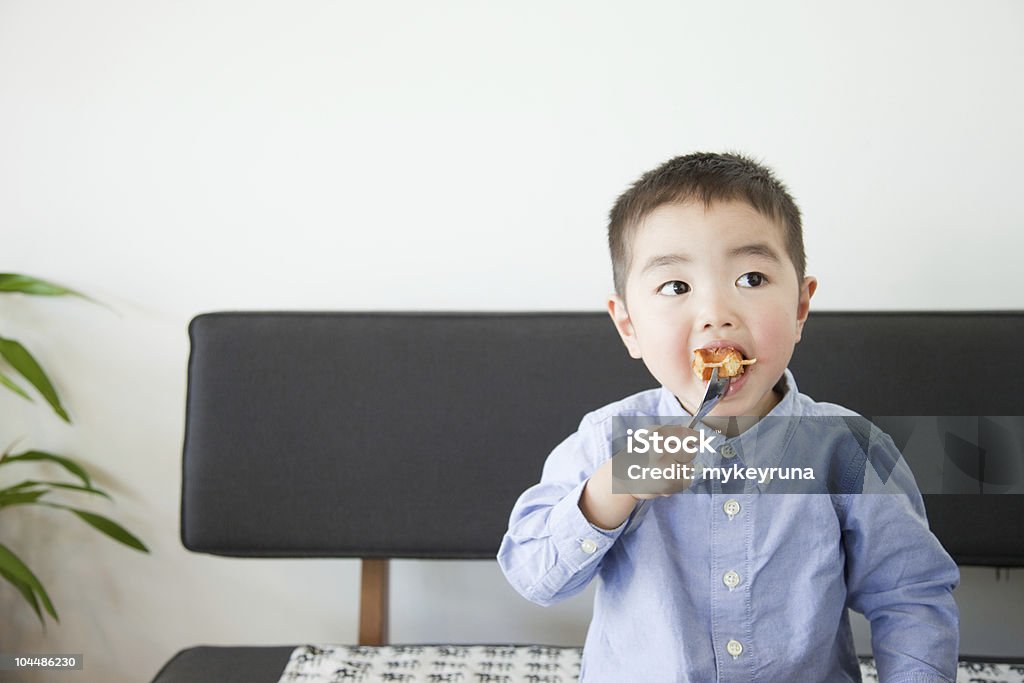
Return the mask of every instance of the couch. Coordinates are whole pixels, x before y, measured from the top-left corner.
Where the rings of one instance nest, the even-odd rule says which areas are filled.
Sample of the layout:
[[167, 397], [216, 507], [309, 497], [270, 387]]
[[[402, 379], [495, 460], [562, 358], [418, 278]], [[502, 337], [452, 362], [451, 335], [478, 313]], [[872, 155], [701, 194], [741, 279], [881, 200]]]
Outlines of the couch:
[[[362, 563], [359, 643], [347, 652], [395, 655], [388, 647], [388, 560], [392, 558], [493, 560], [517, 496], [537, 480], [546, 454], [578, 425], [581, 415], [610, 401], [657, 385], [640, 361], [630, 360], [605, 313], [216, 312], [199, 315], [191, 322], [181, 507], [181, 541], [192, 552], [239, 558], [358, 558]], [[1018, 388], [1024, 365], [1015, 340], [1024, 337], [1024, 312], [813, 312], [790, 366], [803, 393], [852, 408], [867, 416], [1024, 416], [1024, 393]], [[931, 528], [958, 564], [1003, 567], [1024, 566], [1024, 495], [981, 495], [971, 492], [925, 494]], [[273, 647], [190, 647], [174, 655], [153, 682], [276, 683], [303, 639], [302, 623], [295, 623], [296, 645]], [[964, 665], [982, 661], [963, 654]]]

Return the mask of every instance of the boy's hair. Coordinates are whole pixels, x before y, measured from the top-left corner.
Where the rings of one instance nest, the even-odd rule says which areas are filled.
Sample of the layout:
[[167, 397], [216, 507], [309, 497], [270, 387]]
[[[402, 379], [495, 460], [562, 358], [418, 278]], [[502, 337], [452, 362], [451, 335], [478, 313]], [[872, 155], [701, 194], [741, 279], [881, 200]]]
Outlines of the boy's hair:
[[749, 158], [736, 153], [694, 153], [674, 158], [641, 176], [631, 187], [618, 198], [609, 215], [608, 238], [612, 262], [615, 291], [621, 297], [625, 296], [626, 279], [631, 261], [630, 246], [631, 238], [645, 217], [662, 205], [700, 200], [707, 208], [717, 201], [741, 200], [747, 203], [762, 215], [783, 225], [786, 250], [798, 274], [798, 284], [802, 283], [805, 274], [806, 260], [803, 243], [800, 211], [784, 184], [775, 177], [771, 170]]

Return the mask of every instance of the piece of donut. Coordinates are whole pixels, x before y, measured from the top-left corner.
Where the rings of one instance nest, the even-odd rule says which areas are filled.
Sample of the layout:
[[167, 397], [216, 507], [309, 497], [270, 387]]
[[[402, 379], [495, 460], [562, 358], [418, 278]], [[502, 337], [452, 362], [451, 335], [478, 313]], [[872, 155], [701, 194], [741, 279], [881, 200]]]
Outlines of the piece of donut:
[[744, 359], [739, 351], [730, 347], [722, 347], [715, 349], [695, 349], [692, 367], [695, 373], [704, 381], [709, 381], [714, 368], [719, 367], [719, 377], [734, 377], [743, 373], [746, 365], [756, 364], [756, 359]]

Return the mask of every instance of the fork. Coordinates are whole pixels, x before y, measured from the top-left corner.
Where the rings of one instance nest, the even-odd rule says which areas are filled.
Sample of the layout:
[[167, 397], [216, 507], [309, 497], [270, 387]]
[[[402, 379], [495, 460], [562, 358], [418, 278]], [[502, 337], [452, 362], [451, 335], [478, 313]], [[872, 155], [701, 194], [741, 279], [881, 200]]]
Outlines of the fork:
[[[698, 422], [709, 413], [727, 392], [731, 378], [719, 378], [719, 368], [714, 368], [704, 396], [698, 409], [694, 414], [687, 427], [692, 430]], [[652, 499], [640, 500], [627, 522], [623, 534], [631, 528], [635, 529], [643, 517]]]
[[698, 422], [709, 413], [724, 395], [727, 391], [730, 383], [730, 378], [719, 378], [719, 368], [714, 368], [701, 404], [688, 425], [688, 429], [693, 429]]

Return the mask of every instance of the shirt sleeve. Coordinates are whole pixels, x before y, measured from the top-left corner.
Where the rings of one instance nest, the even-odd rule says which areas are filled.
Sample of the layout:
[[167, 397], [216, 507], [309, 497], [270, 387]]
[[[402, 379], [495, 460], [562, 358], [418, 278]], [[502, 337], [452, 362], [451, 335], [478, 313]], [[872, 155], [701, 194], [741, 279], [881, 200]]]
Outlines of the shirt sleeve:
[[959, 612], [951, 592], [959, 583], [959, 569], [929, 529], [922, 498], [912, 474], [889, 436], [879, 432], [870, 445], [867, 459], [860, 462], [861, 471], [857, 475], [863, 483], [862, 492], [845, 494], [841, 518], [846, 556], [849, 605], [870, 620], [872, 647], [881, 682], [888, 683], [955, 681], [959, 646]]
[[504, 536], [497, 557], [498, 563], [511, 585], [528, 600], [543, 605], [550, 605], [580, 592], [597, 573], [601, 559], [625, 528], [626, 521], [615, 529], [605, 530], [591, 524], [582, 513], [578, 503], [587, 479], [594, 470], [610, 456], [610, 444], [595, 437], [598, 428], [585, 420], [579, 430], [556, 447], [546, 460], [540, 482], [528, 489], [520, 496], [511, 513], [508, 530]]

